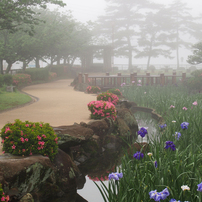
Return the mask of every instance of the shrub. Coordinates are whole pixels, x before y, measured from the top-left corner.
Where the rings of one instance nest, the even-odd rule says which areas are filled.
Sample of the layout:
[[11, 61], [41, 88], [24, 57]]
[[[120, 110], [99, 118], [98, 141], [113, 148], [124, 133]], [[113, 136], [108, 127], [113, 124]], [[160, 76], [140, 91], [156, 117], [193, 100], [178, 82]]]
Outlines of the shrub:
[[49, 72], [49, 81], [50, 81], [54, 80], [57, 76], [58, 75], [54, 72]]
[[102, 93], [97, 96], [97, 100], [107, 101], [113, 103], [115, 105], [117, 105], [119, 101], [119, 100], [118, 96], [112, 93], [107, 92], [103, 92], [105, 93]]
[[49, 69], [47, 68], [31, 68], [27, 69], [23, 71], [21, 71], [21, 73], [28, 74], [31, 76], [31, 80], [34, 81], [40, 81], [40, 80], [44, 81], [48, 81], [49, 77]]
[[106, 92], [112, 93], [118, 95], [122, 95], [122, 94], [119, 89], [113, 88], [114, 89], [110, 89]]
[[196, 70], [191, 73], [191, 74], [193, 77], [186, 79], [184, 83], [190, 90], [201, 90], [202, 88], [202, 70]]
[[3, 84], [10, 85], [12, 85], [12, 75], [8, 74], [4, 74], [6, 75], [3, 75]]
[[101, 119], [107, 117], [112, 117], [115, 121], [116, 117], [116, 110], [114, 104], [110, 103], [112, 102], [102, 101], [90, 101], [92, 102], [88, 103], [88, 108], [91, 112], [91, 118], [94, 119]]
[[4, 83], [3, 82], [3, 75], [0, 74], [0, 87], [2, 87]]
[[35, 123], [27, 121], [23, 122], [18, 119], [13, 123], [9, 123], [4, 126], [1, 131], [1, 135], [3, 146], [3, 153], [10, 153], [14, 155], [27, 156], [35, 154], [40, 154], [49, 157], [51, 161], [53, 160], [57, 152], [58, 146], [58, 138], [55, 133], [51, 126], [47, 123], [37, 122]]
[[0, 184], [0, 199], [1, 201], [5, 201], [8, 202], [9, 200], [9, 195], [6, 196], [4, 192], [3, 193], [2, 184]]
[[89, 93], [98, 93], [102, 90], [97, 86], [89, 86], [86, 88], [86, 92]]
[[13, 75], [13, 85], [19, 86], [22, 85], [27, 85], [31, 83], [32, 83], [31, 76], [27, 74], [17, 74]]

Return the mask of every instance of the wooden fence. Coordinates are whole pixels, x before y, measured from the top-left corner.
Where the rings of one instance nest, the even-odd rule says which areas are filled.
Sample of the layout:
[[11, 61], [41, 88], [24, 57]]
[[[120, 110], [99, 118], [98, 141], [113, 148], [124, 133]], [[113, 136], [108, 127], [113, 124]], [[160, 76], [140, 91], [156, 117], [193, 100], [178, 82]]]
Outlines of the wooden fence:
[[136, 84], [141, 85], [162, 85], [162, 86], [170, 84], [176, 84], [178, 78], [182, 83], [186, 78], [186, 73], [182, 73], [182, 75], [178, 77], [174, 71], [172, 75], [159, 74], [161, 75], [150, 75], [150, 73], [146, 73], [146, 75], [137, 75], [137, 73], [132, 73], [129, 75], [121, 75], [121, 73], [117, 73], [117, 75], [110, 75], [107, 72], [105, 76], [90, 76], [86, 74], [79, 73], [78, 77], [79, 83], [83, 83], [92, 85], [93, 86], [98, 86], [102, 88], [109, 88], [118, 87], [124, 85], [132, 85]]

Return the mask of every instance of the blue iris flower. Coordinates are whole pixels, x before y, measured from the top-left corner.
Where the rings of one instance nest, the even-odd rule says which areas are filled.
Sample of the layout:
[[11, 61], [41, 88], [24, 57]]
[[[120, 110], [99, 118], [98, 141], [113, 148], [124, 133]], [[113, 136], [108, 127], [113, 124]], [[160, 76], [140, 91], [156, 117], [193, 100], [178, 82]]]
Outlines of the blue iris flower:
[[181, 127], [183, 130], [188, 129], [188, 127], [189, 123], [187, 122], [183, 122], [182, 124], [181, 122]]
[[139, 160], [144, 157], [144, 154], [140, 152], [136, 152], [133, 156], [135, 158]]
[[143, 126], [138, 132], [138, 136], [139, 134], [142, 138], [146, 136], [145, 135], [147, 134], [147, 128], [146, 130]]
[[174, 151], [176, 150], [175, 146], [176, 147], [174, 143], [171, 141], [166, 141], [166, 146], [163, 148], [168, 149], [169, 148]]
[[108, 178], [110, 179], [108, 180], [115, 179], [113, 180], [118, 180], [123, 177], [123, 173], [121, 173], [115, 172], [117, 173], [113, 173], [109, 174]]

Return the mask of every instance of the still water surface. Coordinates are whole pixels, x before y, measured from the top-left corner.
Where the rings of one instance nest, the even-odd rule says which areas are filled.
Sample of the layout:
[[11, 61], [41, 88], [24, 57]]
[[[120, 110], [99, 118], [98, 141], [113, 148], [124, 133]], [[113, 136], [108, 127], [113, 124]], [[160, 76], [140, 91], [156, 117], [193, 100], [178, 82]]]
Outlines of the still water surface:
[[[89, 202], [102, 202], [104, 201], [98, 189], [94, 183], [93, 180], [88, 177], [88, 175], [86, 175], [85, 178], [86, 178], [86, 182], [83, 189], [79, 189], [78, 188], [77, 193]], [[158, 122], [154, 119], [152, 118], [150, 113], [142, 112], [138, 112], [140, 111], [136, 112], [135, 111], [134, 115], [137, 121], [138, 125], [139, 128], [143, 127], [147, 127], [148, 134], [151, 139], [156, 133], [157, 131], [156, 127], [157, 129]], [[147, 141], [147, 137], [144, 137], [143, 139], [140, 137], [138, 137], [137, 142], [145, 142]], [[106, 186], [108, 186], [108, 181], [103, 181]], [[98, 181], [95, 182], [99, 185], [101, 185], [102, 184]], [[106, 176], [108, 176], [108, 172], [105, 172]], [[113, 158], [112, 161], [114, 160]]]

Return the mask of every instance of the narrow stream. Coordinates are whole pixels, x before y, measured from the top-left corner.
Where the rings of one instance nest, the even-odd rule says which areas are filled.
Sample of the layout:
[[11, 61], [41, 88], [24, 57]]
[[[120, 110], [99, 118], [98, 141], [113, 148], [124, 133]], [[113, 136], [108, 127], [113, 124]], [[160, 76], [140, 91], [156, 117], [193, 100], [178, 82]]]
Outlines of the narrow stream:
[[[94, 181], [99, 185], [101, 185], [98, 178], [102, 178], [105, 185], [108, 186], [108, 181], [106, 180], [109, 173], [113, 172], [114, 166], [116, 165], [121, 165], [116, 163], [121, 162], [119, 161], [121, 156], [118, 156], [114, 158], [114, 155], [111, 156], [107, 154], [107, 155], [102, 158], [100, 164], [99, 162], [99, 166], [91, 170], [93, 171], [85, 175], [85, 178], [86, 182], [83, 188], [77, 190], [77, 193], [89, 202], [103, 202], [103, 199], [98, 189], [94, 183]], [[143, 127], [147, 127], [148, 134], [151, 139], [155, 134], [156, 135], [158, 122], [154, 119], [152, 118], [150, 113], [147, 113], [138, 111], [138, 112], [133, 113], [138, 123], [139, 128]], [[146, 142], [148, 137], [144, 137], [142, 141], [142, 137], [138, 137], [137, 141], [140, 142]]]

